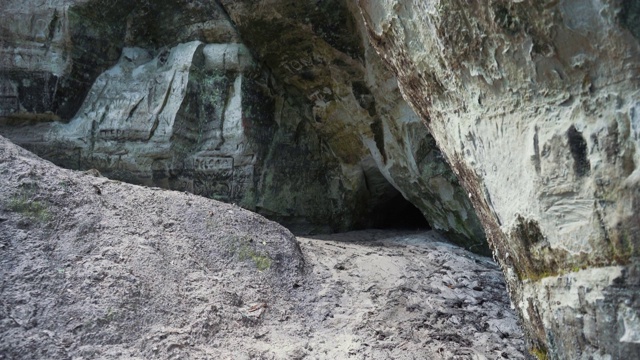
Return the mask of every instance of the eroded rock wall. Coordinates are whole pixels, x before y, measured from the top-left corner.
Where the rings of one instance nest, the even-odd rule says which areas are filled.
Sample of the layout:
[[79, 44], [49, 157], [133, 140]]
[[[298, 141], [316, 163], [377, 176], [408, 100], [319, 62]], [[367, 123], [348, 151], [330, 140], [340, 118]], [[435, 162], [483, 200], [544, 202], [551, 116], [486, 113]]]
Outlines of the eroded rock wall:
[[[344, 199], [337, 184], [331, 184], [328, 174], [340, 178], [339, 164], [329, 155], [323, 157], [319, 141], [292, 142], [296, 128], [280, 130], [275, 120], [275, 99], [270, 93], [268, 75], [257, 66], [247, 48], [239, 42], [239, 35], [216, 2], [135, 2], [59, 1], [39, 8], [30, 2], [8, 4], [3, 10], [9, 20], [3, 35], [4, 51], [26, 62], [5, 61], [2, 66], [4, 133], [17, 142], [62, 165], [73, 168], [97, 168], [108, 176], [132, 182], [173, 188], [242, 205], [293, 225], [317, 226], [325, 230], [348, 228], [365, 217], [365, 212], [351, 216], [355, 191]], [[50, 37], [38, 37], [41, 21], [53, 30]], [[74, 96], [70, 97], [63, 89], [65, 83], [73, 83]], [[295, 136], [315, 138], [300, 126]], [[28, 57], [33, 48], [42, 49], [37, 57]], [[295, 107], [285, 111], [298, 118]], [[61, 103], [68, 104], [69, 111], [61, 111]], [[37, 98], [45, 99], [32, 107]], [[270, 157], [270, 151], [277, 152], [278, 156]], [[272, 181], [274, 174], [283, 178]], [[394, 190], [389, 184], [385, 190]], [[48, 82], [38, 80], [44, 76]]]
[[[223, 5], [236, 25], [243, 39], [285, 88], [296, 95], [296, 106], [305, 111], [307, 123], [311, 124], [348, 173], [357, 175], [364, 172], [368, 182], [389, 182], [422, 211], [434, 228], [451, 232], [461, 244], [482, 252], [484, 238], [465, 192], [459, 187], [455, 177], [442, 157], [433, 140], [414, 113], [400, 95], [395, 77], [387, 69], [366, 39], [366, 32], [354, 3], [341, 1], [328, 1], [320, 3], [289, 2], [221, 1]], [[359, 179], [351, 174], [349, 183], [357, 184]], [[373, 164], [381, 174], [369, 171]]]
[[458, 1], [379, 0], [358, 2], [373, 44], [398, 77], [404, 96], [423, 119], [468, 192], [487, 233], [495, 255], [505, 271], [513, 302], [521, 314], [532, 352], [540, 358], [636, 358], [640, 356], [640, 310], [638, 264], [640, 244], [640, 148], [639, 85], [638, 6], [633, 1]]
[[[1, 12], [12, 15], [2, 34], [4, 51], [20, 57], [32, 47], [53, 49], [27, 64], [6, 61], [0, 69], [1, 84], [12, 106], [2, 106], [3, 134], [40, 155], [70, 168], [96, 168], [106, 175], [127, 181], [182, 190], [238, 204], [305, 231], [333, 231], [374, 225], [383, 222], [396, 198], [405, 198], [418, 207], [433, 227], [449, 233], [459, 243], [478, 252], [486, 251], [485, 237], [469, 201], [420, 119], [400, 95], [395, 77], [389, 72], [369, 43], [356, 4], [339, 0], [319, 4], [230, 1], [160, 2], [139, 1], [110, 3], [96, 1], [54, 1], [41, 8], [27, 2], [6, 5]], [[46, 23], [50, 32], [43, 37], [38, 26], [15, 30], [27, 18], [34, 24]], [[29, 100], [42, 94], [44, 103], [31, 106]], [[52, 80], [45, 84], [33, 80], [42, 75]]]
[[[459, 243], [479, 251], [482, 236], [472, 203], [506, 274], [513, 303], [518, 308], [534, 354], [556, 358], [634, 358], [640, 356], [638, 248], [640, 232], [638, 76], [640, 9], [632, 0], [494, 0], [485, 2], [400, 0], [296, 2], [272, 1], [155, 1], [53, 0], [42, 3], [12, 0], [0, 4], [0, 111], [2, 134], [56, 162], [72, 168], [97, 168], [108, 175], [128, 181], [183, 190], [238, 203], [283, 222], [313, 230], [338, 230], [371, 224], [376, 209], [384, 206], [399, 192], [419, 208], [435, 228], [457, 234]], [[463, 187], [459, 186], [444, 158], [451, 164]]]

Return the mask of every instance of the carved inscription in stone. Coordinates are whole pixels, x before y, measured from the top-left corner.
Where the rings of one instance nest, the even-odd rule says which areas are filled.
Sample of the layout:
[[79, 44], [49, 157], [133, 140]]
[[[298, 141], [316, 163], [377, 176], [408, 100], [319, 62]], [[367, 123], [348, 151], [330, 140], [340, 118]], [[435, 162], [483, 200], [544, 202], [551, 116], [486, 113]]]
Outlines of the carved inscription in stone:
[[292, 75], [296, 75], [300, 73], [304, 70], [313, 67], [314, 65], [326, 63], [326, 59], [319, 55], [315, 54], [314, 53], [313, 57], [302, 58], [298, 59], [289, 59], [284, 61], [280, 64], [280, 68], [287, 70], [288, 73]]
[[193, 170], [193, 190], [195, 194], [224, 201], [230, 201], [233, 185], [234, 161], [232, 157], [204, 156], [200, 155], [192, 158], [185, 161], [185, 170]]
[[185, 168], [190, 169], [199, 172], [214, 173], [223, 175], [227, 176], [231, 176], [233, 172], [233, 158], [229, 157], [217, 157], [214, 156], [210, 157], [195, 157], [186, 161]]
[[148, 138], [149, 134], [146, 130], [124, 129], [100, 129], [98, 132], [98, 138], [102, 140], [127, 140], [144, 139]]
[[86, 165], [86, 167], [90, 167], [95, 168], [102, 171], [117, 170], [122, 168], [122, 155], [112, 155], [100, 153], [101, 154], [95, 153], [89, 156], [81, 158], [81, 163]]
[[0, 79], [0, 116], [6, 116], [16, 112], [19, 110], [19, 102], [17, 89], [14, 83], [4, 79]]
[[253, 187], [254, 171], [254, 165], [248, 165], [246, 166], [239, 166], [234, 169], [232, 196], [234, 201], [238, 201], [242, 199], [249, 189]]
[[308, 99], [314, 102], [318, 102], [319, 101], [325, 103], [331, 100], [328, 98], [330, 97], [334, 94], [333, 93], [328, 87], [324, 87], [323, 89], [319, 89], [314, 91], [310, 94], [308, 95]]
[[281, 67], [285, 69], [291, 74], [297, 74], [303, 70], [304, 68], [308, 68], [312, 66], [313, 66], [313, 64], [310, 59], [300, 59], [298, 60], [292, 60], [286, 61], [281, 64]]

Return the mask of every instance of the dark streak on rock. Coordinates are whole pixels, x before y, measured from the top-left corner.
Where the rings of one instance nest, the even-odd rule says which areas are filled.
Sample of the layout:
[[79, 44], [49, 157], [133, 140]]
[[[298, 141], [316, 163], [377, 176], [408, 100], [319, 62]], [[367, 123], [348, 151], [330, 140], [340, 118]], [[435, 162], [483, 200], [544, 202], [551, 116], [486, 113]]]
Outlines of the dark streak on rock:
[[620, 152], [619, 139], [619, 131], [617, 122], [613, 122], [608, 129], [608, 133], [603, 143], [604, 149], [606, 154], [607, 160], [615, 164], [617, 156]]
[[367, 86], [363, 81], [353, 81], [352, 84], [352, 91], [359, 105], [368, 112], [370, 116], [374, 117], [377, 113], [375, 104], [375, 100], [371, 92]]
[[[470, 200], [473, 205], [484, 228], [490, 248], [495, 252], [503, 254], [507, 253], [507, 241], [505, 235], [502, 231], [497, 221], [497, 216], [493, 213], [485, 195], [484, 188], [474, 171], [466, 166], [460, 155], [456, 155], [450, 163], [460, 183], [470, 196]], [[507, 258], [503, 264], [509, 263]]]
[[629, 30], [636, 39], [640, 39], [640, 3], [636, 0], [623, 0], [621, 6], [619, 14], [619, 18], [622, 25]]
[[138, 108], [140, 104], [144, 99], [144, 97], [139, 100], [138, 101], [132, 108], [129, 113], [126, 120], [124, 121], [130, 121], [133, 115]]
[[502, 28], [510, 34], [513, 35], [517, 34], [521, 29], [520, 23], [517, 18], [510, 14], [509, 10], [503, 5], [498, 5], [494, 10], [494, 21]]
[[570, 149], [574, 162], [574, 171], [579, 177], [583, 177], [589, 174], [591, 166], [589, 161], [587, 157], [587, 146], [586, 141], [581, 133], [572, 125], [567, 132], [568, 141]]
[[383, 158], [384, 163], [388, 162], [387, 161], [387, 157], [385, 149], [384, 138], [384, 130], [383, 125], [380, 119], [376, 118], [370, 126], [371, 130], [374, 135], [374, 139], [375, 143]]
[[529, 248], [533, 245], [542, 242], [544, 239], [544, 237], [537, 222], [530, 219], [526, 219], [518, 214], [516, 227], [514, 231], [514, 235], [519, 239], [521, 239], [525, 246]]
[[538, 175], [541, 173], [541, 162], [540, 158], [539, 137], [539, 129], [536, 125], [535, 130], [535, 132], [533, 140], [534, 152], [533, 159], [532, 159], [534, 163], [535, 169]]

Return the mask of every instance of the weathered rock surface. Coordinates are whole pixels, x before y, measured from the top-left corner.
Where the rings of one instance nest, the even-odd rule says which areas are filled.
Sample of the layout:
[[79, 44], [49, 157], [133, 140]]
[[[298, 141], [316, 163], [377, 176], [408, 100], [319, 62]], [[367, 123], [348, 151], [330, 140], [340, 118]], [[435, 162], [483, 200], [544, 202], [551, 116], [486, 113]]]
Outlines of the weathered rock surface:
[[[435, 228], [457, 234], [459, 242], [478, 251], [482, 243], [473, 204], [507, 278], [511, 297], [522, 318], [531, 351], [542, 358], [640, 358], [640, 274], [638, 267], [640, 236], [639, 67], [640, 7], [629, 0], [493, 0], [485, 2], [399, 0], [296, 2], [274, 1], [49, 1], [44, 5], [14, 0], [0, 4], [4, 21], [1, 27], [0, 112], [2, 133], [60, 164], [75, 168], [97, 167], [107, 175], [134, 182], [184, 190], [237, 203], [295, 227], [337, 230], [369, 225], [398, 192], [420, 209]], [[463, 187], [459, 187], [443, 158], [451, 164]], [[424, 120], [433, 138], [421, 127]]]
[[[309, 116], [302, 119], [310, 124], [348, 172], [350, 186], [360, 186], [359, 174], [364, 170], [367, 183], [383, 183], [388, 181], [425, 214], [433, 228], [457, 234], [459, 243], [482, 253], [484, 245], [484, 236], [467, 197], [419, 119], [400, 95], [395, 77], [389, 72], [367, 40], [366, 32], [357, 9], [351, 2], [339, 1], [308, 2], [230, 1], [220, 1], [236, 25], [244, 41], [270, 70], [275, 78], [282, 82], [284, 87], [297, 95], [296, 106]], [[375, 162], [375, 171], [369, 170]]]
[[471, 197], [497, 258], [506, 274], [511, 296], [522, 318], [532, 351], [541, 358], [627, 359], [640, 357], [640, 278], [638, 256], [640, 252], [640, 159], [639, 7], [636, 2], [607, 0], [515, 1], [464, 2], [456, 0], [444, 1], [380, 0], [358, 2], [373, 44], [398, 77], [403, 94], [423, 119]]
[[411, 359], [438, 358], [523, 359], [524, 339], [508, 300], [500, 270], [489, 258], [478, 256], [445, 242], [438, 233], [411, 233], [359, 232], [321, 240], [297, 239], [286, 229], [244, 209], [190, 194], [141, 187], [107, 179], [94, 172], [65, 171], [0, 138], [0, 359], [66, 359], [89, 358], [112, 359], [304, 359]]
[[[395, 80], [370, 46], [356, 8], [342, 1], [328, 1], [316, 6], [310, 3], [222, 2], [223, 9], [214, 2], [118, 2], [112, 7], [95, 0], [50, 2], [49, 7], [33, 7], [31, 2], [6, 5], [0, 12], [12, 15], [1, 35], [5, 52], [20, 57], [31, 48], [51, 47], [55, 52], [42, 50], [38, 61], [2, 63], [0, 73], [7, 105], [0, 105], [0, 115], [5, 119], [0, 131], [17, 143], [61, 165], [78, 169], [96, 168], [107, 176], [132, 182], [180, 190], [235, 203], [296, 228], [311, 231], [343, 230], [383, 223], [391, 205], [404, 197], [421, 210], [433, 228], [450, 233], [460, 243], [481, 253], [486, 249], [483, 231], [467, 197], [420, 120], [401, 97]], [[51, 34], [38, 38], [39, 24], [18, 31], [13, 28], [26, 19], [47, 24]], [[83, 86], [73, 87], [76, 97], [69, 96], [62, 86], [81, 77]], [[34, 106], [28, 100], [44, 93], [47, 102]], [[51, 80], [45, 84], [34, 80], [41, 75]], [[37, 121], [59, 119], [54, 123]]]

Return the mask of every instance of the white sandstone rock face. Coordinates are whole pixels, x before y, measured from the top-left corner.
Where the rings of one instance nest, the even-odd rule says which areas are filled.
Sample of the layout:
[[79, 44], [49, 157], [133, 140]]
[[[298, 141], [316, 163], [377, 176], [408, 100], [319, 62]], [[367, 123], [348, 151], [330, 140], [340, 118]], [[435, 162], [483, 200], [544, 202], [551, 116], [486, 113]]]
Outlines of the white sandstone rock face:
[[[70, 63], [67, 42], [68, 15], [61, 1], [50, 1], [38, 6], [31, 2], [13, 1], [8, 0], [0, 9], [0, 16], [2, 20], [0, 27], [0, 46], [0, 69], [11, 69], [12, 73], [0, 73], [0, 117], [36, 109], [43, 113], [51, 110], [57, 78], [69, 72]], [[28, 72], [33, 74], [32, 78], [24, 82], [12, 75], [17, 72]], [[20, 94], [24, 88], [38, 90], [29, 99], [21, 98]], [[58, 118], [52, 113], [40, 115], [47, 118]]]
[[[124, 47], [142, 46], [148, 49], [171, 48], [178, 44], [193, 41], [202, 41], [208, 43], [238, 43], [238, 34], [216, 3], [197, 1], [150, 2], [121, 0], [65, 0], [25, 1], [7, 0], [0, 3], [0, 15], [3, 19], [0, 30], [0, 115], [39, 121], [46, 120], [57, 120], [68, 121], [77, 112], [94, 80], [103, 72], [114, 65], [118, 60]], [[175, 15], [167, 18], [168, 13]], [[177, 7], [183, 11], [176, 12]]]
[[[358, 2], [373, 44], [397, 75], [404, 96], [425, 121], [470, 196], [506, 275], [512, 297], [520, 312], [534, 352], [556, 358], [577, 358], [594, 354], [598, 357], [634, 358], [640, 355], [640, 347], [633, 342], [640, 306], [632, 289], [638, 284], [637, 259], [640, 249], [640, 139], [640, 108], [638, 24], [634, 22], [640, 10], [631, 1], [493, 1], [487, 2], [378, 0]], [[549, 301], [567, 292], [572, 299], [591, 288], [602, 296], [589, 296], [577, 306], [573, 300]], [[566, 323], [579, 329], [567, 332]]]
[[[252, 182], [240, 176], [250, 174], [256, 158], [243, 145], [246, 141], [242, 124], [242, 73], [253, 64], [247, 49], [241, 44], [207, 45], [195, 41], [161, 52], [155, 56], [140, 48], [125, 48], [119, 62], [96, 79], [77, 115], [68, 124], [56, 123], [39, 141], [45, 144], [62, 144], [50, 156], [78, 162], [74, 167], [95, 167], [106, 173], [136, 182], [173, 187], [224, 200], [242, 200], [245, 189], [237, 187]], [[211, 90], [223, 90], [213, 99], [221, 105], [210, 119], [192, 118], [197, 115], [183, 110], [188, 104], [187, 95], [194, 56], [199, 58], [201, 71], [207, 74], [206, 79], [221, 86]], [[189, 149], [173, 149], [179, 145], [171, 141], [178, 136], [191, 136], [189, 125], [195, 126], [199, 136]], [[174, 180], [180, 184], [169, 184], [169, 172], [179, 169], [193, 172], [193, 177]], [[193, 178], [221, 175], [221, 179], [212, 186], [210, 182], [198, 183]]]
[[[109, 148], [110, 141], [121, 139], [132, 140], [124, 146], [141, 146], [132, 141], [151, 141], [155, 143], [165, 143], [171, 136], [175, 119], [185, 95], [193, 57], [200, 43], [193, 42], [180, 45], [154, 58], [146, 50], [138, 48], [125, 48], [119, 63], [99, 76], [94, 83], [77, 115], [68, 124], [60, 125], [54, 131], [53, 137], [61, 139], [83, 139], [95, 137], [92, 141], [97, 142], [99, 148]], [[154, 151], [155, 144], [142, 144]], [[93, 154], [87, 156], [95, 155], [96, 151], [94, 144]]]
[[12, 38], [11, 43], [0, 44], [0, 67], [33, 72], [45, 72], [60, 76], [68, 72], [70, 64], [69, 59], [68, 32], [69, 18], [67, 10], [69, 5], [83, 2], [79, 0], [68, 1], [58, 0], [41, 1], [42, 5], [33, 1], [7, 0], [0, 10], [0, 14], [3, 20], [0, 26], [0, 37], [4, 39]]
[[[66, 61], [58, 70], [18, 66], [10, 62], [0, 67], [0, 85], [20, 106], [2, 110], [7, 124], [1, 131], [12, 140], [61, 165], [73, 168], [97, 168], [105, 175], [127, 181], [182, 190], [238, 204], [305, 231], [343, 230], [380, 224], [394, 210], [389, 203], [403, 197], [420, 209], [433, 228], [452, 234], [459, 243], [474, 251], [488, 253], [483, 232], [469, 200], [417, 115], [402, 98], [396, 80], [367, 41], [367, 32], [355, 4], [335, 1], [317, 7], [307, 4], [224, 2], [227, 12], [208, 2], [156, 2], [152, 7], [139, 2], [119, 2], [108, 6], [97, 0], [85, 2], [61, 2], [47, 9], [49, 18], [64, 14], [58, 22], [51, 21], [54, 36], [47, 41], [54, 43], [59, 39]], [[28, 95], [45, 92], [49, 101], [41, 106], [30, 104]], [[52, 81], [23, 85], [35, 77], [34, 72], [44, 74]], [[30, 1], [20, 6], [20, 13], [30, 17], [35, 5]], [[23, 48], [7, 41], [6, 51], [23, 55]], [[9, 40], [23, 36], [9, 29], [2, 35]], [[250, 49], [239, 42], [239, 30]], [[61, 120], [56, 123], [37, 123], [41, 120]], [[227, 14], [239, 28], [235, 30]]]

